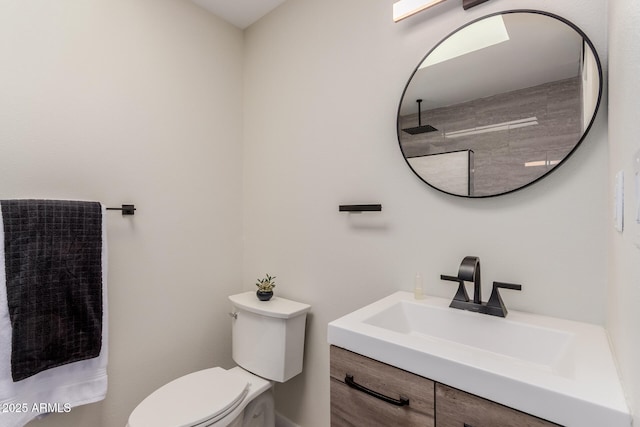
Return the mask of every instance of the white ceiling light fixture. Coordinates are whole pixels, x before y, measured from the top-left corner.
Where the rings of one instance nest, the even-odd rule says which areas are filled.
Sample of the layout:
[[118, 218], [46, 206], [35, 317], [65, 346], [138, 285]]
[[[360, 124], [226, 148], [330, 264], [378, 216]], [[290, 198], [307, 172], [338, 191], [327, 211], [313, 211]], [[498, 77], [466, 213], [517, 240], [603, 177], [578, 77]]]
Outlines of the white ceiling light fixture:
[[394, 22], [398, 22], [415, 14], [432, 7], [436, 5], [445, 1], [445, 0], [403, 0], [393, 3], [393, 18]]
[[[393, 18], [394, 22], [398, 22], [415, 14], [444, 2], [445, 0], [401, 0], [394, 3], [393, 8]], [[463, 0], [463, 8], [465, 10], [485, 2], [489, 0]]]

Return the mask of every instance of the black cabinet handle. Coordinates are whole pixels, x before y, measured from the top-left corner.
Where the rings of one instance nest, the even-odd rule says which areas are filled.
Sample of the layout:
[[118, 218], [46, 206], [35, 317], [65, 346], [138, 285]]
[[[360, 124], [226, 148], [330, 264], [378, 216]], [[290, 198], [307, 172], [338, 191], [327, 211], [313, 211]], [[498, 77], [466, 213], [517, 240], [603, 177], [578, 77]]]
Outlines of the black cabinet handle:
[[355, 382], [353, 375], [346, 374], [345, 379], [345, 383], [350, 387], [379, 399], [396, 406], [409, 406], [409, 399], [400, 395], [400, 399], [395, 399], [382, 394], [367, 388]]

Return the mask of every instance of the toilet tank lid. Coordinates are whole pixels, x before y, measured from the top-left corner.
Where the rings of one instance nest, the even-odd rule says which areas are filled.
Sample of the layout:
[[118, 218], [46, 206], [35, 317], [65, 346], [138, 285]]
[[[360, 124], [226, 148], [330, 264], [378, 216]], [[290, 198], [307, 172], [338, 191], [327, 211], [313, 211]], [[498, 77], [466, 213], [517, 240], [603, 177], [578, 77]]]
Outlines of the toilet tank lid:
[[287, 319], [292, 318], [307, 313], [310, 309], [310, 305], [290, 300], [276, 296], [272, 297], [269, 301], [260, 301], [257, 297], [255, 292], [250, 291], [243, 293], [229, 296], [229, 300], [237, 307], [257, 314], [271, 317]]

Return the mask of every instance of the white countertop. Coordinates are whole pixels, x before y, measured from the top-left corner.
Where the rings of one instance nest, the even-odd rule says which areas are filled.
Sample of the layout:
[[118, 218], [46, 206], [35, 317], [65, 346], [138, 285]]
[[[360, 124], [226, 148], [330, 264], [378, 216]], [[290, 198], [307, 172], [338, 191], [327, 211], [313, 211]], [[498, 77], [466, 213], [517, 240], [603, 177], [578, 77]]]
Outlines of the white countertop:
[[[429, 296], [417, 301], [410, 292], [397, 292], [328, 324], [328, 339], [329, 343], [536, 416], [569, 427], [630, 427], [632, 418], [627, 407], [605, 329], [600, 326], [510, 310], [507, 319], [449, 308], [449, 300]], [[427, 312], [431, 314], [418, 319], [431, 325], [409, 327], [405, 317]], [[551, 337], [543, 344], [549, 348], [537, 348], [537, 330], [541, 338]], [[465, 338], [463, 329], [473, 329], [474, 335]], [[547, 349], [552, 357], [545, 359]], [[523, 331], [519, 336], [512, 334]]]

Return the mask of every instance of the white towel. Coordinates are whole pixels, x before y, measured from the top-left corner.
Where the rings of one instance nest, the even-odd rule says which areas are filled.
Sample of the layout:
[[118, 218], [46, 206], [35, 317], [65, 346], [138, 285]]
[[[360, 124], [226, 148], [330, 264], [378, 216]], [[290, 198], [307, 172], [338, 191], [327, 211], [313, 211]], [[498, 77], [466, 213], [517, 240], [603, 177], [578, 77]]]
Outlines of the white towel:
[[98, 357], [53, 368], [42, 372], [18, 382], [13, 382], [11, 372], [11, 349], [12, 343], [11, 326], [7, 302], [5, 267], [4, 260], [4, 230], [0, 222], [0, 427], [22, 427], [31, 420], [50, 412], [69, 412], [73, 407], [102, 400], [106, 397], [107, 387], [108, 334], [107, 277], [106, 209], [103, 204], [102, 209], [102, 279], [103, 305], [102, 338], [101, 352]]

